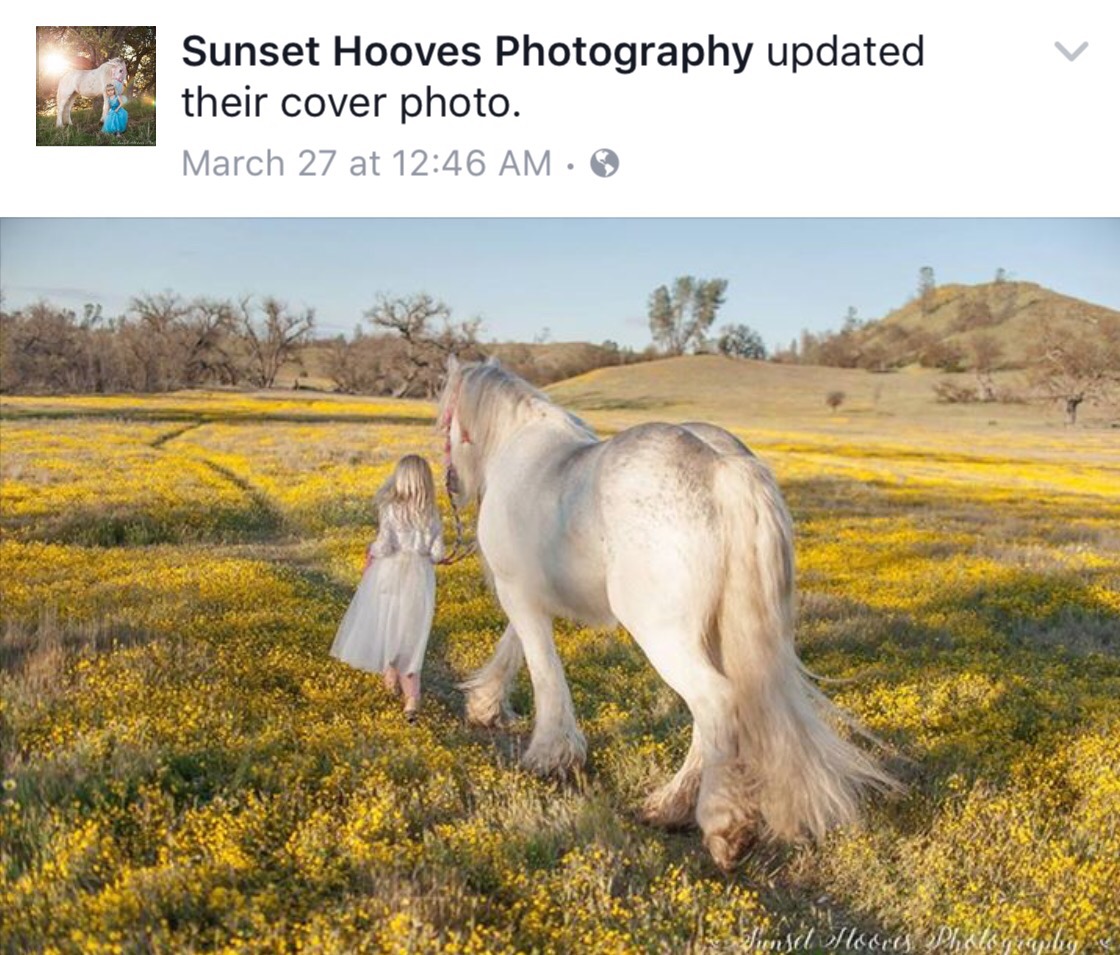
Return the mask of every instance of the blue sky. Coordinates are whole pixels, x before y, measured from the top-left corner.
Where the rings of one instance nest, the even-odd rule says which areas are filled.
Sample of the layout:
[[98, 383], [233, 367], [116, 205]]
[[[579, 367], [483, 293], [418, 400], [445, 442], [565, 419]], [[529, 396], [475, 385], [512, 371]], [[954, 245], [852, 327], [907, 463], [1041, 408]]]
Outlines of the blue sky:
[[379, 292], [402, 295], [425, 291], [447, 302], [457, 319], [481, 317], [483, 340], [532, 340], [548, 330], [552, 340], [611, 340], [640, 349], [650, 342], [645, 310], [650, 291], [682, 274], [729, 279], [728, 297], [716, 324], [744, 323], [758, 329], [770, 346], [786, 344], [802, 330], [838, 328], [849, 304], [864, 318], [878, 318], [911, 297], [922, 265], [933, 266], [938, 283], [989, 281], [1000, 266], [1017, 279], [1036, 282], [1067, 294], [1120, 310], [1120, 220], [799, 219], [38, 219], [0, 221], [0, 284], [6, 309], [15, 309], [41, 299], [78, 310], [89, 301], [101, 303], [108, 315], [121, 314], [134, 294], [172, 290], [186, 297], [276, 296], [298, 307], [314, 306], [321, 334], [351, 333]]

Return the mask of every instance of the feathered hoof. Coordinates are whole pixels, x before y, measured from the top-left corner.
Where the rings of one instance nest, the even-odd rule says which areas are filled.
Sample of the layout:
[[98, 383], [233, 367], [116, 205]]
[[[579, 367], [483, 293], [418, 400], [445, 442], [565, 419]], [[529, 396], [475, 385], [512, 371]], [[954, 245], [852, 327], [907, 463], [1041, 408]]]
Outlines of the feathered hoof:
[[494, 705], [488, 702], [480, 701], [476, 703], [468, 697], [465, 713], [467, 722], [474, 726], [489, 728], [495, 728], [510, 725], [521, 719], [520, 715], [511, 708], [503, 704]]
[[582, 735], [578, 731], [574, 734], [555, 737], [547, 741], [534, 740], [523, 755], [521, 761], [523, 768], [539, 776], [564, 780], [579, 776], [586, 762], [586, 743]]
[[736, 867], [758, 836], [761, 821], [758, 807], [742, 769], [733, 767], [721, 780], [724, 784], [721, 788], [702, 789], [697, 809], [697, 818], [704, 835], [704, 843], [717, 866], [726, 872]]
[[733, 831], [708, 834], [704, 836], [704, 844], [716, 865], [724, 872], [731, 872], [740, 863], [755, 840], [756, 834], [754, 828], [749, 826], [743, 826]]
[[459, 684], [459, 688], [465, 692], [465, 714], [467, 722], [471, 725], [492, 728], [515, 723], [521, 717], [501, 697], [475, 689], [469, 683]]
[[698, 785], [690, 789], [684, 786], [665, 786], [652, 793], [646, 800], [639, 814], [641, 821], [646, 825], [671, 831], [695, 828], [696, 824], [695, 813]]

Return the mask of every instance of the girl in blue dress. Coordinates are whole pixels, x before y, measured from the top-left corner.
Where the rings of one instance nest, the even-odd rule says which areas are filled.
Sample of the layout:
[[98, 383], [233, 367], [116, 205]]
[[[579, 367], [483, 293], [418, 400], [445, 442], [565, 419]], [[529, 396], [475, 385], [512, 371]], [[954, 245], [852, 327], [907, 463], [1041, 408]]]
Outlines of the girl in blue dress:
[[115, 82], [107, 85], [105, 91], [105, 97], [109, 103], [109, 110], [103, 123], [103, 132], [118, 135], [124, 132], [127, 126], [128, 114], [123, 105], [120, 94], [123, 90], [123, 84]]

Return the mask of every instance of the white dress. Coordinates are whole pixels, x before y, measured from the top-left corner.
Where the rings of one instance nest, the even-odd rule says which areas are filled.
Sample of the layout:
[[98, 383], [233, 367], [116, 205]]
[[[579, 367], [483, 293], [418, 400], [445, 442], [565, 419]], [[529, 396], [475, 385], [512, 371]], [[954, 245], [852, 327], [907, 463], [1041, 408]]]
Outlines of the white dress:
[[420, 673], [433, 619], [435, 600], [435, 576], [433, 564], [443, 558], [444, 550], [441, 521], [437, 518], [428, 527], [418, 528], [408, 523], [400, 505], [390, 504], [382, 510], [378, 536], [368, 550], [374, 560], [365, 572], [338, 630], [330, 651], [332, 656], [355, 667], [372, 672], [380, 672], [393, 663], [402, 674]]

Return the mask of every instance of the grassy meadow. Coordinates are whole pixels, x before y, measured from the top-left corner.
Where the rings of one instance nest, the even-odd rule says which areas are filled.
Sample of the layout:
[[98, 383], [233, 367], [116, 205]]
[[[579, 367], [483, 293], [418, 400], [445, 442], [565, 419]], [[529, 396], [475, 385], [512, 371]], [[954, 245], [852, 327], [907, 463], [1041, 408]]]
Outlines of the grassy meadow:
[[[128, 113], [128, 124], [124, 132], [118, 136], [102, 133], [101, 99], [92, 100], [92, 104], [84, 108], [73, 107], [71, 111], [72, 124], [61, 129], [56, 126], [57, 117], [54, 109], [36, 116], [36, 145], [43, 146], [155, 146], [156, 142], [156, 111], [155, 102], [141, 98], [129, 100], [124, 106]], [[86, 100], [78, 100], [84, 103], [91, 102]]]
[[[475, 558], [441, 569], [422, 720], [410, 727], [376, 679], [330, 660], [326, 651], [357, 582], [371, 529], [370, 495], [404, 452], [440, 459], [431, 404], [299, 394], [1, 399], [0, 413], [0, 952], [679, 952], [953, 950], [1025, 951], [1048, 940], [1055, 951], [1113, 951], [1120, 942], [1120, 469], [1115, 431], [1057, 426], [1037, 409], [933, 408], [928, 384], [852, 372], [846, 404], [830, 413], [820, 383], [750, 378], [751, 363], [693, 359], [599, 371], [552, 390], [605, 434], [632, 421], [717, 419], [744, 438], [775, 469], [797, 524], [801, 655], [829, 692], [883, 740], [885, 762], [910, 785], [906, 797], [870, 805], [864, 827], [834, 833], [822, 846], [757, 847], [730, 878], [708, 861], [697, 834], [651, 831], [636, 820], [643, 795], [674, 772], [688, 745], [688, 714], [625, 634], [558, 625], [558, 644], [592, 756], [586, 775], [568, 786], [535, 779], [517, 767], [529, 720], [499, 732], [466, 727], [456, 682], [485, 660], [504, 624]], [[513, 703], [528, 714], [532, 698], [523, 673]]]

